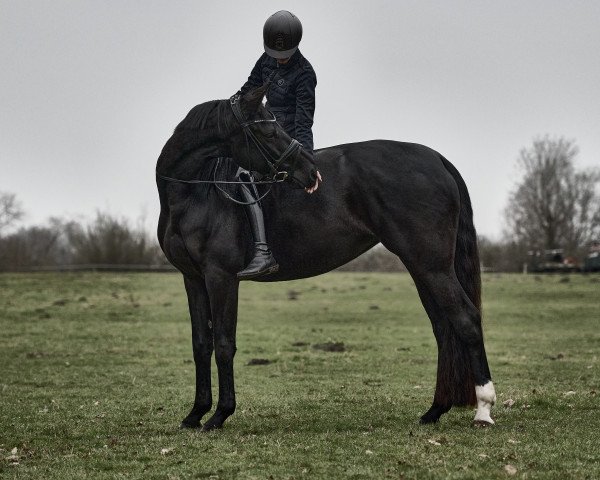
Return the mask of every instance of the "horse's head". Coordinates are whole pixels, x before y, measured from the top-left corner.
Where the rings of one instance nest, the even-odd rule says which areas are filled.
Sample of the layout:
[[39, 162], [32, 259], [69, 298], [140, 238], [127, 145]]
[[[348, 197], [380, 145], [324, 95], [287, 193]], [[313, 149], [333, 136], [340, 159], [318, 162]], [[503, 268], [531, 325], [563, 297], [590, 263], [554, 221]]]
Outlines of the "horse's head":
[[283, 178], [300, 188], [305, 188], [310, 194], [317, 188], [320, 177], [311, 155], [305, 151], [300, 143], [290, 137], [278, 123], [273, 115], [261, 104], [269, 85], [265, 84], [248, 92], [243, 96], [235, 96], [231, 98], [230, 102], [239, 127], [234, 129], [231, 139], [233, 158], [241, 167], [278, 178]]

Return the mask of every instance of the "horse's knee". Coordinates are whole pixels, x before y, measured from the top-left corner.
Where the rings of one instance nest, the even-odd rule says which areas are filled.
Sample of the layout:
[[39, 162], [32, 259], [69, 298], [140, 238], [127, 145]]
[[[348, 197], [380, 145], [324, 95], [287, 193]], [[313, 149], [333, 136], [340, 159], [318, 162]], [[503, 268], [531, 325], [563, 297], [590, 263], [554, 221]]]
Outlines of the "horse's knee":
[[230, 362], [232, 362], [236, 352], [236, 346], [234, 342], [221, 340], [215, 344], [215, 359], [218, 365], [224, 365]]
[[203, 364], [210, 361], [213, 351], [213, 347], [212, 343], [204, 342], [200, 342], [193, 345], [193, 354], [194, 360], [196, 364]]

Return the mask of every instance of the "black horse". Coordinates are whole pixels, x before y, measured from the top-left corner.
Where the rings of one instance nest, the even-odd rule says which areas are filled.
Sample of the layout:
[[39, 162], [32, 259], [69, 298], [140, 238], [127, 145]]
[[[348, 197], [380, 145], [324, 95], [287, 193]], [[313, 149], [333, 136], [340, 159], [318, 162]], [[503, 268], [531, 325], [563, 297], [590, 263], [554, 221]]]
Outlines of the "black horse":
[[[453, 406], [478, 404], [474, 422], [491, 425], [490, 409], [496, 399], [484, 348], [481, 323], [479, 259], [469, 197], [465, 183], [453, 165], [438, 153], [422, 145], [382, 140], [353, 143], [317, 150], [313, 160], [285, 133], [261, 104], [267, 85], [238, 98], [208, 102], [194, 107], [177, 127], [163, 149], [157, 164], [157, 182], [161, 206], [157, 236], [168, 260], [183, 273], [191, 317], [193, 353], [196, 367], [196, 394], [192, 410], [182, 422], [182, 427], [201, 427], [200, 420], [212, 407], [210, 364], [214, 349], [218, 371], [219, 393], [217, 408], [202, 429], [218, 429], [235, 410], [233, 359], [236, 349], [236, 332], [239, 282], [235, 274], [244, 267], [252, 252], [252, 236], [243, 209], [226, 198], [217, 184], [190, 185], [173, 179], [204, 180], [233, 177], [238, 166], [218, 159], [232, 157], [239, 166], [269, 175], [278, 170], [287, 182], [273, 184], [271, 193], [262, 200], [269, 243], [280, 267], [278, 272], [258, 279], [269, 282], [303, 278], [322, 274], [343, 265], [380, 242], [400, 258], [414, 279], [422, 302], [431, 321], [438, 348], [437, 382], [432, 407], [420, 418], [423, 423], [435, 422]], [[318, 184], [318, 171], [324, 181], [315, 193], [308, 195]]]

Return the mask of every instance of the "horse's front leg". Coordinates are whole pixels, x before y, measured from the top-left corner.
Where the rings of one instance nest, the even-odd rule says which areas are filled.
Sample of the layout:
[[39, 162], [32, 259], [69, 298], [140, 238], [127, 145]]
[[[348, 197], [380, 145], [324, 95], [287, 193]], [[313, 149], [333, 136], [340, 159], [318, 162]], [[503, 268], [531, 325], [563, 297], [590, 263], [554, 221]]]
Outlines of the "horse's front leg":
[[211, 381], [211, 360], [213, 349], [213, 341], [210, 306], [207, 289], [203, 278], [197, 278], [183, 277], [187, 294], [191, 321], [193, 354], [196, 370], [196, 389], [194, 405], [191, 411], [181, 423], [181, 428], [196, 428], [201, 426], [200, 422], [202, 418], [211, 408], [212, 404]]
[[226, 419], [234, 413], [236, 406], [234, 383], [233, 361], [236, 350], [236, 335], [238, 296], [239, 282], [236, 277], [222, 272], [207, 276], [207, 287], [209, 294], [214, 330], [214, 339], [215, 357], [218, 371], [219, 391], [219, 397], [217, 406], [213, 415], [204, 425], [203, 430], [210, 430], [221, 427]]

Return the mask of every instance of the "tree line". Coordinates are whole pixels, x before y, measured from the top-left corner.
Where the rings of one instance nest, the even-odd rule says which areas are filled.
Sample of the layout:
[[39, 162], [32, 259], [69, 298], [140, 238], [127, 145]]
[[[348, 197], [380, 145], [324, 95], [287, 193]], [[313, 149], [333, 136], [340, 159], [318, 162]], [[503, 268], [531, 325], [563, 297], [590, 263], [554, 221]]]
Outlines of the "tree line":
[[[500, 241], [479, 236], [479, 249], [482, 266], [495, 271], [520, 271], [530, 252], [562, 248], [566, 254], [582, 259], [592, 242], [600, 240], [600, 168], [578, 169], [576, 163], [578, 149], [574, 141], [562, 137], [552, 138], [546, 136], [534, 140], [530, 146], [522, 149], [519, 153], [516, 164], [520, 176], [510, 193], [503, 217], [505, 227]], [[126, 219], [103, 212], [97, 212], [95, 218], [86, 223], [53, 217], [44, 225], [17, 228], [24, 215], [23, 209], [14, 194], [0, 192], [0, 270], [10, 270], [61, 265], [101, 264], [122, 265], [154, 265], [167, 263], [154, 236], [144, 229], [143, 222], [133, 225]], [[347, 271], [403, 271], [404, 267], [397, 257], [379, 245], [342, 268]]]
[[118, 217], [105, 212], [98, 212], [90, 222], [82, 222], [54, 217], [49, 219], [45, 225], [22, 227], [8, 233], [7, 228], [24, 215], [12, 194], [0, 194], [0, 271], [11, 271], [35, 268], [82, 265], [165, 265], [166, 260], [156, 241], [144, 228], [141, 221], [136, 225], [131, 225], [127, 219]]

